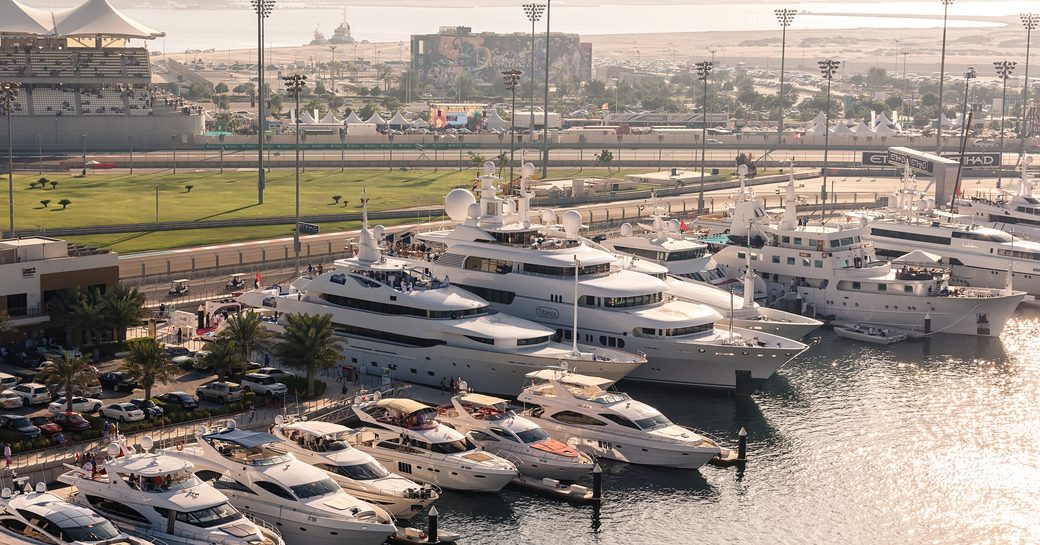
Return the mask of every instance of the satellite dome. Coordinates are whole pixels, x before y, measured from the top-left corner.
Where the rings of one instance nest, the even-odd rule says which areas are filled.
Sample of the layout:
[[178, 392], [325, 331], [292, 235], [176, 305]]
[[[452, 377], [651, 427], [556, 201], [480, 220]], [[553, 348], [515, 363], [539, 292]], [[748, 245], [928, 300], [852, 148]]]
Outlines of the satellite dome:
[[737, 167], [737, 173], [741, 176], [746, 176], [748, 172], [748, 168], [746, 165], [742, 164]]
[[483, 171], [484, 175], [489, 176], [495, 174], [496, 169], [495, 164], [491, 161], [486, 161], [483, 165]]
[[475, 202], [468, 204], [466, 217], [471, 218], [478, 218], [480, 215], [480, 205]]
[[577, 238], [581, 225], [582, 218], [579, 212], [572, 210], [565, 212], [562, 218], [562, 222], [564, 230], [569, 238]]
[[145, 435], [141, 441], [141, 447], [146, 451], [151, 450], [154, 445], [154, 441], [150, 435]]
[[677, 219], [673, 219], [667, 222], [667, 226], [669, 231], [677, 233], [680, 232], [680, 223]]
[[384, 226], [381, 225], [377, 225], [374, 229], [374, 234], [377, 239], [381, 239], [383, 238], [385, 234], [385, 230]]
[[449, 192], [445, 198], [444, 202], [444, 206], [446, 213], [452, 221], [459, 223], [463, 222], [467, 217], [469, 205], [475, 203], [475, 198], [471, 192], [465, 189], [457, 188]]
[[620, 227], [620, 232], [621, 236], [626, 237], [631, 237], [633, 234], [633, 226], [629, 223], [625, 222]]
[[521, 171], [521, 175], [525, 177], [529, 177], [533, 175], [536, 169], [532, 163], [527, 162], [522, 164]]
[[544, 225], [552, 225], [556, 223], [556, 215], [554, 211], [550, 209], [544, 209], [541, 213], [541, 220]]

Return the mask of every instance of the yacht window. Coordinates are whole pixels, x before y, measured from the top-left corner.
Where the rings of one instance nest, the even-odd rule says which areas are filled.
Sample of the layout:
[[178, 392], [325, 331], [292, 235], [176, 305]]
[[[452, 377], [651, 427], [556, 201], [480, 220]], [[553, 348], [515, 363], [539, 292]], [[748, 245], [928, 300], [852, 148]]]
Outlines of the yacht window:
[[793, 244], [796, 245], [801, 245], [802, 243], [802, 239], [799, 237], [795, 237], [793, 240]]
[[476, 295], [491, 303], [511, 304], [515, 298], [516, 294], [509, 291], [475, 286], [460, 284], [456, 284], [456, 286]]
[[528, 444], [546, 440], [550, 438], [546, 431], [541, 428], [533, 428], [523, 431], [517, 432], [517, 436], [523, 443]]
[[665, 330], [665, 335], [670, 337], [681, 336], [710, 331], [714, 329], [714, 322], [699, 325], [680, 328], [673, 328]]
[[523, 346], [536, 345], [545, 343], [550, 342], [551, 336], [541, 336], [543, 337], [538, 337], [523, 339], [517, 339], [517, 346]]
[[148, 523], [150, 520], [132, 508], [120, 503], [111, 500], [88, 495], [87, 498], [89, 503], [100, 510], [116, 515], [139, 522]]
[[491, 428], [490, 430], [493, 434], [498, 436], [502, 438], [513, 442], [517, 442], [517, 439], [511, 434], [507, 431], [499, 428]]
[[811, 260], [808, 258], [802, 258], [801, 261], [801, 265], [805, 267], [809, 267], [811, 263]]
[[580, 296], [578, 302], [579, 306], [586, 306], [590, 307], [595, 306], [595, 297], [590, 295], [583, 295], [585, 296]]
[[349, 478], [356, 481], [369, 480], [385, 477], [390, 474], [386, 468], [376, 461], [348, 466], [341, 466], [326, 464], [317, 464], [317, 467]]
[[95, 542], [116, 538], [120, 533], [111, 522], [96, 516], [91, 511], [68, 508], [50, 513], [47, 517], [41, 518], [37, 515], [21, 509], [17, 511], [27, 520], [43, 528], [63, 542]]
[[225, 503], [212, 507], [186, 513], [180, 512], [177, 513], [177, 520], [197, 527], [208, 528], [221, 525], [242, 519], [242, 514], [233, 508], [230, 504], [225, 502]]
[[841, 239], [840, 243], [844, 246], [850, 246], [854, 243], [854, 239], [851, 237], [846, 237]]
[[904, 292], [907, 293], [913, 293], [913, 287], [909, 285], [905, 285], [907, 286], [904, 286]]
[[814, 266], [817, 268], [823, 268], [823, 261], [821, 260], [815, 260], [814, 262]]
[[830, 243], [830, 247], [835, 248], [839, 246], [840, 246], [840, 241], [836, 239], [833, 239], [829, 241]]
[[376, 288], [381, 287], [379, 283], [373, 280], [356, 275], [352, 275], [349, 277], [362, 286], [368, 288]]
[[855, 290], [861, 289], [861, 283], [859, 282], [852, 282], [852, 289], [857, 289]]
[[789, 236], [782, 236], [782, 242], [785, 243], [790, 243], [790, 239], [791, 240]]
[[1008, 257], [1009, 256], [1020, 259], [1036, 260], [1040, 260], [1040, 252], [1034, 252], [1014, 250], [1013, 252], [1007, 249], [997, 249], [997, 255]]
[[233, 490], [236, 491], [243, 492], [255, 495], [255, 491], [226, 475], [220, 475], [212, 484], [217, 489]]
[[630, 420], [622, 416], [613, 414], [602, 414], [601, 412], [600, 416], [609, 420], [624, 427], [635, 429], [639, 429], [637, 425]]
[[465, 337], [471, 340], [481, 343], [491, 345], [495, 345], [494, 339], [483, 337], [471, 335], [465, 335]]
[[469, 451], [477, 448], [469, 439], [464, 437], [462, 440], [440, 443], [436, 443], [429, 446], [429, 450], [435, 453], [446, 454], [457, 454]]
[[593, 417], [570, 411], [561, 411], [552, 416], [553, 419], [567, 424], [604, 426], [605, 423]]
[[773, 255], [772, 257], [771, 255], [771, 262], [775, 264], [779, 264], [781, 262], [780, 258], [781, 257], [777, 255]]
[[886, 292], [887, 290], [887, 285], [883, 284], [878, 284], [878, 291], [881, 292]]
[[704, 256], [706, 253], [706, 248], [700, 248], [696, 249], [680, 250], [669, 252], [666, 257], [666, 261], [681, 261], [695, 259]]
[[472, 439], [476, 441], [490, 441], [495, 442], [499, 441], [495, 436], [490, 435], [483, 432], [474, 430], [469, 433]]
[[797, 260], [793, 257], [787, 257], [786, 262], [787, 265], [795, 265], [796, 261]]
[[291, 493], [283, 487], [277, 484], [265, 481], [257, 481], [253, 483], [268, 492], [284, 499], [291, 500], [296, 500]]
[[641, 430], [652, 430], [672, 425], [672, 423], [668, 418], [661, 414], [657, 414], [656, 416], [649, 417], [641, 419], [637, 419], [635, 423]]
[[742, 260], [746, 258], [746, 252], [741, 251], [737, 253], [737, 258]]
[[342, 285], [345, 285], [346, 277], [343, 273], [338, 273], [330, 276], [330, 282]]
[[290, 487], [297, 497], [304, 499], [316, 496], [320, 496], [337, 492], [341, 489], [330, 477], [313, 482]]
[[466, 259], [464, 269], [501, 274], [508, 274], [512, 272], [513, 266], [512, 261], [471, 256]]
[[603, 306], [607, 308], [623, 308], [641, 306], [659, 303], [663, 298], [663, 294], [660, 292], [650, 294], [626, 297], [603, 297]]
[[974, 240], [1002, 243], [1009, 243], [1013, 241], [1012, 235], [1003, 232], [995, 231], [982, 233], [973, 231], [967, 232], [955, 231], [951, 233], [953, 238], [960, 238]]

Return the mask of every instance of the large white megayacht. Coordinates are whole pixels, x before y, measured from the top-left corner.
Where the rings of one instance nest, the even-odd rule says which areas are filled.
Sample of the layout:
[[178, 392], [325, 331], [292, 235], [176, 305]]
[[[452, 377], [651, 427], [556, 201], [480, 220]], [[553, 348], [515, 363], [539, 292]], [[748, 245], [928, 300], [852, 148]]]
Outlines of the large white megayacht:
[[153, 540], [130, 536], [120, 530], [111, 522], [89, 508], [71, 503], [47, 491], [46, 487], [41, 481], [33, 491], [27, 486], [23, 493], [5, 487], [0, 495], [0, 543], [7, 545], [153, 545]]
[[350, 496], [323, 471], [297, 459], [292, 454], [273, 450], [272, 446], [282, 442], [269, 433], [236, 429], [234, 421], [228, 421], [226, 428], [211, 430], [201, 427], [195, 435], [196, 444], [166, 450], [165, 454], [192, 462], [196, 475], [208, 480], [212, 479], [215, 487], [226, 495], [235, 507], [278, 527], [290, 545], [304, 542], [316, 545], [336, 545], [346, 542], [364, 545], [379, 545], [397, 531], [391, 516], [384, 510]]
[[436, 409], [414, 400], [395, 398], [384, 398], [353, 405], [353, 411], [366, 426], [357, 430], [348, 440], [351, 445], [370, 454], [386, 466], [414, 479], [449, 489], [482, 492], [498, 492], [519, 474], [514, 464], [490, 453], [480, 450], [463, 434], [438, 422]]
[[[232, 505], [223, 493], [196, 477], [192, 462], [160, 453], [136, 452], [132, 447], [119, 443], [109, 445], [110, 460], [102, 463], [96, 471], [67, 465], [68, 471], [58, 477], [58, 481], [75, 487], [76, 491], [70, 498], [73, 502], [93, 508], [129, 534], [153, 538], [168, 545], [285, 545], [278, 531], [272, 526], [248, 519]], [[141, 445], [145, 451], [151, 449], [151, 438], [145, 437]]]
[[270, 445], [273, 450], [285, 449], [301, 460], [325, 471], [350, 494], [389, 511], [396, 519], [405, 520], [427, 512], [429, 507], [440, 496], [436, 488], [428, 484], [420, 484], [389, 471], [369, 454], [350, 446], [348, 440], [355, 432], [349, 428], [335, 423], [310, 420], [283, 420], [279, 415], [270, 432], [284, 443]]
[[779, 223], [771, 223], [760, 200], [746, 196], [736, 204], [730, 226], [732, 243], [719, 250], [714, 257], [735, 277], [749, 258], [767, 283], [772, 300], [798, 296], [806, 304], [814, 306], [817, 314], [834, 322], [892, 328], [927, 333], [950, 333], [998, 337], [1017, 305], [1026, 297], [1024, 292], [1012, 290], [1010, 284], [1003, 289], [962, 287], [950, 288], [948, 269], [912, 255], [902, 258], [900, 267], [876, 258], [874, 245], [866, 240], [869, 228], [862, 225], [808, 225], [797, 218], [795, 189], [793, 179], [786, 187], [787, 194], [786, 207]]
[[[580, 215], [572, 210], [563, 216], [564, 239], [552, 238], [549, 228], [529, 222], [529, 203], [532, 196], [526, 189], [526, 178], [534, 168], [525, 163], [519, 197], [498, 197], [493, 164], [487, 163], [480, 179], [480, 202], [465, 189], [455, 189], [445, 198], [445, 210], [457, 225], [451, 230], [422, 233], [419, 237], [429, 244], [444, 248], [435, 261], [426, 264], [438, 277], [450, 277], [451, 282], [491, 302], [494, 308], [553, 327], [558, 338], [645, 353], [649, 363], [633, 371], [627, 379], [724, 389], [736, 388], [740, 376], [741, 388], [753, 388], [807, 348], [805, 344], [779, 336], [736, 328], [729, 331], [714, 326], [723, 317], [709, 306], [675, 300], [665, 295], [668, 285], [658, 278], [614, 266], [618, 258], [579, 239]], [[554, 213], [543, 211], [547, 223], [552, 223]]]
[[533, 421], [518, 415], [509, 405], [507, 400], [481, 394], [464, 392], [451, 398], [451, 403], [437, 408], [438, 420], [465, 434], [479, 446], [487, 451], [514, 462], [522, 475], [538, 479], [554, 479], [564, 481], [576, 481], [589, 474], [595, 465], [593, 459], [561, 442], [551, 438], [549, 434]]
[[1033, 161], [1033, 157], [1026, 155], [1021, 164], [1021, 176], [1016, 190], [1000, 189], [1000, 196], [995, 198], [975, 197], [960, 198], [955, 201], [958, 211], [972, 216], [974, 223], [1008, 232], [1014, 231], [1018, 236], [1040, 242], [1040, 198], [1034, 196], [1033, 183], [1028, 179], [1027, 168]]
[[543, 427], [555, 438], [595, 456], [636, 464], [695, 469], [701, 467], [721, 452], [720, 447], [710, 439], [693, 430], [674, 424], [653, 407], [633, 399], [624, 393], [605, 390], [611, 383], [600, 378], [584, 376], [559, 369], [532, 372], [528, 376], [532, 383], [517, 397], [526, 406], [521, 415], [532, 419]]
[[553, 331], [533, 322], [493, 310], [486, 301], [466, 291], [426, 275], [413, 261], [383, 256], [378, 244], [382, 226], [369, 231], [366, 205], [357, 257], [335, 261], [335, 270], [311, 278], [299, 277], [287, 293], [278, 289], [256, 290], [242, 294], [237, 300], [251, 306], [273, 309], [282, 314], [332, 314], [337, 336], [348, 339], [342, 349], [346, 361], [368, 374], [381, 374], [388, 369], [396, 380], [438, 386], [455, 377], [464, 378], [473, 388], [482, 391], [512, 395], [522, 388], [527, 371], [564, 364], [585, 373], [617, 381], [646, 362], [642, 356], [607, 347], [571, 346], [552, 341]]

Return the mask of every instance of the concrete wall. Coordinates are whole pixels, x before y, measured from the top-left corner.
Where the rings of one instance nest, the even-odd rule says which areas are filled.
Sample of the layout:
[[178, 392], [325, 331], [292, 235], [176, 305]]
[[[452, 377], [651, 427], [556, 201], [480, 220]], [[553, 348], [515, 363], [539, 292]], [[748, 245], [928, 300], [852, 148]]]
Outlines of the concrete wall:
[[[87, 153], [100, 150], [126, 150], [129, 146], [129, 135], [133, 135], [133, 149], [170, 149], [172, 135], [178, 135], [178, 145], [190, 143], [194, 136], [203, 133], [203, 116], [171, 115], [171, 116], [15, 116], [11, 118], [15, 152], [33, 153], [38, 150], [38, 141], [45, 152], [49, 150], [83, 150], [82, 135], [86, 135]], [[6, 152], [7, 144], [6, 117], [0, 116], [0, 145]]]

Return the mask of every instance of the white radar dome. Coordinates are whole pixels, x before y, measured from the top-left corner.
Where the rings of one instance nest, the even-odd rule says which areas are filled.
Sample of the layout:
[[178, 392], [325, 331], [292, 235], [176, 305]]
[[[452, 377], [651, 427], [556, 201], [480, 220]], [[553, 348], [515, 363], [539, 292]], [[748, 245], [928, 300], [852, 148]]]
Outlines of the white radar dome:
[[556, 215], [554, 211], [549, 209], [544, 209], [541, 213], [541, 220], [544, 225], [552, 225], [556, 223]]
[[528, 162], [523, 164], [521, 168], [521, 175], [525, 177], [531, 177], [535, 172], [535, 168], [533, 164]]
[[748, 168], [746, 165], [742, 164], [737, 167], [737, 173], [741, 176], [746, 176], [748, 172]]
[[631, 237], [633, 234], [633, 226], [629, 223], [625, 222], [620, 227], [620, 232], [621, 236], [626, 237]]
[[480, 205], [474, 202], [469, 204], [467, 208], [467, 218], [479, 218], [480, 214]]
[[374, 234], [377, 239], [381, 239], [384, 238], [385, 233], [385, 229], [383, 225], [378, 225], [373, 229]]
[[146, 451], [150, 451], [154, 445], [154, 441], [150, 435], [145, 435], [141, 441], [141, 447]]
[[672, 232], [678, 233], [680, 230], [680, 223], [677, 219], [673, 219], [668, 222], [668, 230]]
[[495, 164], [491, 161], [486, 161], [483, 165], [483, 174], [489, 176], [495, 174], [496, 168]]
[[463, 222], [467, 217], [469, 206], [475, 202], [475, 198], [471, 192], [465, 189], [457, 188], [449, 192], [445, 198], [444, 202], [444, 206], [446, 213], [454, 222], [459, 223]]
[[580, 231], [582, 218], [579, 212], [572, 210], [565, 212], [562, 218], [562, 222], [564, 230], [569, 238], [577, 238], [579, 231]]

